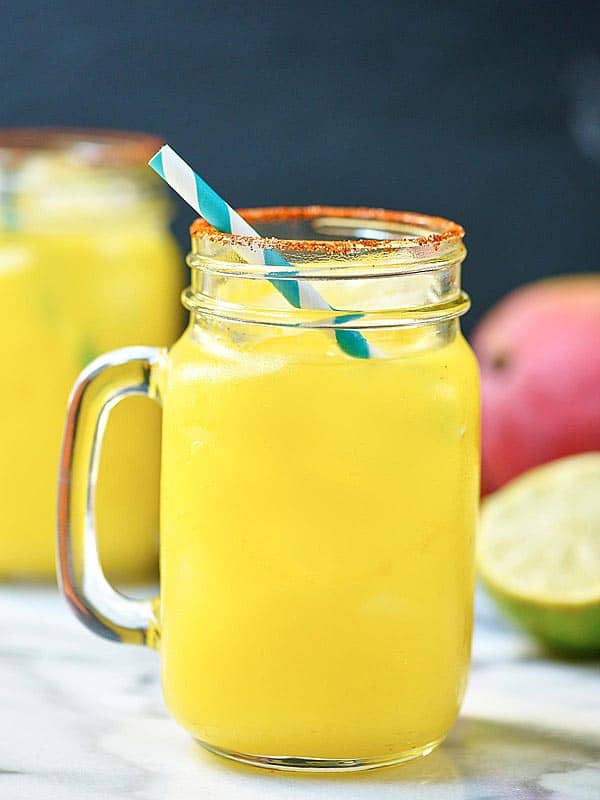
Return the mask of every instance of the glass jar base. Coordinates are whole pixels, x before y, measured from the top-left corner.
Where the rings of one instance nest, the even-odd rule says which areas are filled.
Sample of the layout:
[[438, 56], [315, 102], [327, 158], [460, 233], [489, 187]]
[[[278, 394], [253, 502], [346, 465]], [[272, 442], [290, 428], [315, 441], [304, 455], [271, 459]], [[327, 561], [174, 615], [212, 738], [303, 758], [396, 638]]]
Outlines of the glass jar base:
[[393, 755], [365, 758], [317, 758], [286, 756], [265, 756], [253, 754], [242, 753], [214, 746], [199, 739], [195, 739], [203, 748], [216, 755], [224, 758], [255, 767], [274, 770], [318, 773], [322, 772], [335, 773], [362, 771], [394, 766], [429, 755], [442, 741], [444, 736], [434, 741]]

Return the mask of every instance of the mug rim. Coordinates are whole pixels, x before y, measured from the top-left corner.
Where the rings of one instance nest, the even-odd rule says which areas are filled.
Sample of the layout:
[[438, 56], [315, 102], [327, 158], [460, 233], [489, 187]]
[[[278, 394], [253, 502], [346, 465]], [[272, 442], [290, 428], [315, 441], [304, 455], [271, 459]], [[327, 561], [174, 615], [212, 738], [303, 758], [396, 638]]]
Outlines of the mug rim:
[[162, 141], [157, 135], [150, 133], [112, 129], [50, 126], [46, 127], [26, 127], [0, 127], [0, 158], [5, 157], [12, 161], [18, 161], [38, 152], [65, 152], [76, 161], [92, 165], [117, 167], [143, 165], [160, 148]]
[[414, 234], [371, 238], [309, 239], [292, 239], [272, 237], [255, 237], [218, 231], [202, 217], [196, 219], [189, 228], [192, 240], [202, 237], [217, 245], [227, 247], [245, 247], [255, 250], [271, 249], [296, 252], [305, 255], [344, 255], [359, 254], [367, 250], [383, 254], [410, 248], [438, 249], [443, 244], [460, 244], [465, 234], [464, 228], [459, 224], [446, 218], [414, 212], [378, 208], [310, 205], [306, 206], [276, 206], [239, 209], [239, 213], [247, 222], [258, 225], [262, 222], [310, 221], [320, 217], [336, 220], [354, 220], [369, 223], [373, 229], [379, 225], [383, 232], [393, 230], [393, 226], [414, 228]]

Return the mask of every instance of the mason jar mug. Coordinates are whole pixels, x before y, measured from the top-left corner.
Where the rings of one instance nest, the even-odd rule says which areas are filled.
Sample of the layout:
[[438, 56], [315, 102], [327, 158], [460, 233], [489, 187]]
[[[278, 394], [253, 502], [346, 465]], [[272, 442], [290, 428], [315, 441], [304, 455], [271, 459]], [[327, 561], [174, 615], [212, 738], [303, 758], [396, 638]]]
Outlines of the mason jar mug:
[[[155, 138], [141, 134], [81, 130], [19, 129], [0, 131], [0, 361], [5, 376], [0, 403], [0, 578], [55, 578], [55, 486], [65, 406], [72, 383], [81, 369], [103, 351], [144, 339], [149, 344], [166, 346], [175, 340], [183, 327], [176, 304], [183, 278], [178, 249], [169, 230], [170, 209], [160, 182], [145, 168], [145, 161], [158, 146]], [[135, 399], [121, 406], [111, 420], [100, 472], [98, 505], [100, 544], [105, 566], [112, 577], [132, 581], [154, 574], [158, 543], [158, 488], [160, 445], [160, 413], [151, 404]]]
[[[475, 360], [458, 326], [470, 302], [460, 287], [463, 228], [446, 220], [410, 213], [363, 209], [313, 207], [242, 210], [265, 239], [219, 233], [202, 220], [192, 226], [191, 284], [182, 297], [191, 317], [186, 332], [170, 350], [139, 346], [118, 350], [96, 359], [79, 377], [72, 393], [65, 430], [59, 489], [59, 558], [64, 594], [82, 621], [104, 637], [159, 648], [165, 701], [173, 716], [209, 750], [251, 764], [290, 769], [366, 769], [428, 754], [444, 737], [457, 715], [467, 680], [472, 619], [474, 534], [478, 501], [479, 449], [478, 377]], [[162, 405], [160, 597], [150, 601], [134, 600], [116, 592], [104, 578], [95, 540], [95, 488], [103, 431], [115, 405], [130, 395], [146, 395]]]

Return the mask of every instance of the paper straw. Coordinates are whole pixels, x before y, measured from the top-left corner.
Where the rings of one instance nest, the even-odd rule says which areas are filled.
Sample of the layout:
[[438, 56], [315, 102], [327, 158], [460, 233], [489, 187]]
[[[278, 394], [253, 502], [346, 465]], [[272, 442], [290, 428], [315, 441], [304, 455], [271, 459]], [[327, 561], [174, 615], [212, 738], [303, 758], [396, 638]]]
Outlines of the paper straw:
[[[148, 162], [150, 167], [199, 214], [220, 232], [260, 238], [260, 234], [253, 228], [226, 202], [168, 145], [164, 145]], [[297, 308], [316, 309], [335, 311], [309, 282], [300, 279], [277, 277], [275, 273], [266, 272], [270, 282], [292, 306]], [[374, 351], [360, 331], [346, 329], [334, 329], [335, 337], [341, 351], [355, 358], [368, 358], [374, 355]], [[252, 262], [272, 267], [288, 267], [292, 266], [276, 249], [260, 249], [252, 253]], [[340, 324], [363, 316], [358, 313], [335, 316], [333, 321]]]

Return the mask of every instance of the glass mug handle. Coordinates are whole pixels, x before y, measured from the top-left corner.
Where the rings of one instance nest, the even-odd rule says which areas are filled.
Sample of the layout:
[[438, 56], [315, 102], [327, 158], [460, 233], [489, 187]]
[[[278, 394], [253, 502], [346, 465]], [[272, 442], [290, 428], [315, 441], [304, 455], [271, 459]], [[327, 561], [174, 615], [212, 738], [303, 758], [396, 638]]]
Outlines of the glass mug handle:
[[59, 581], [64, 595], [77, 617], [94, 632], [108, 639], [129, 643], [157, 646], [160, 636], [157, 614], [159, 599], [143, 600], [130, 598], [115, 589], [106, 579], [99, 559], [95, 520], [95, 497], [102, 440], [110, 412], [121, 400], [133, 395], [143, 395], [159, 401], [153, 380], [153, 369], [164, 357], [166, 350], [152, 347], [127, 347], [104, 354], [92, 362], [79, 376], [70, 395], [64, 432], [59, 472], [57, 565]]

